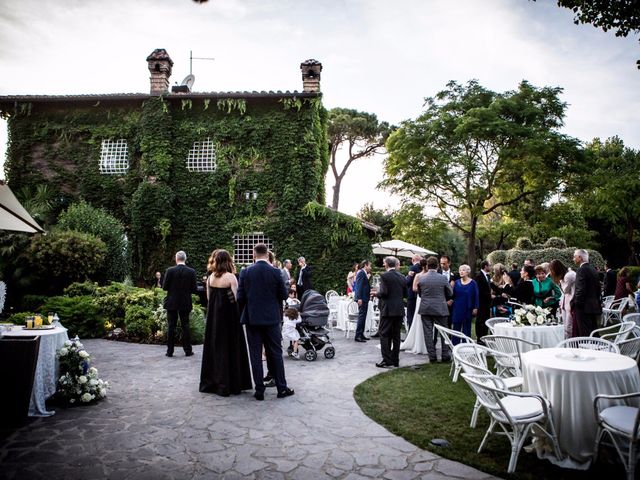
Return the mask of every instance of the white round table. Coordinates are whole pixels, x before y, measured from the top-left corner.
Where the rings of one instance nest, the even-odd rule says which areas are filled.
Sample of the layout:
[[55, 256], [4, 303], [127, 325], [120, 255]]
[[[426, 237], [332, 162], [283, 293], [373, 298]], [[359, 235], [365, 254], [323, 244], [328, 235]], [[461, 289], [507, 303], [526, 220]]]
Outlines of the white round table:
[[61, 326], [48, 330], [31, 330], [23, 329], [22, 326], [13, 326], [11, 330], [2, 332], [4, 337], [29, 337], [36, 336], [40, 337], [40, 342], [39, 351], [29, 409], [29, 416], [52, 416], [55, 412], [46, 410], [45, 400], [56, 392], [59, 362], [56, 356], [56, 352], [68, 339], [67, 329]]
[[[495, 335], [515, 337], [540, 344], [541, 348], [553, 348], [564, 339], [564, 329], [563, 325], [519, 326], [514, 326], [509, 322], [495, 323], [493, 329]], [[523, 351], [528, 351], [532, 349], [527, 346], [523, 346]]]
[[[555, 428], [561, 450], [566, 457], [562, 460], [557, 459], [538, 444], [538, 456], [549, 459], [553, 463], [565, 468], [588, 469], [591, 463], [597, 429], [597, 424], [593, 407], [593, 402], [597, 394], [624, 394], [640, 391], [640, 375], [636, 362], [628, 357], [609, 352], [584, 349], [551, 348], [528, 351], [522, 355], [523, 391], [540, 394], [549, 400], [552, 406]], [[603, 402], [605, 408], [608, 402]]]

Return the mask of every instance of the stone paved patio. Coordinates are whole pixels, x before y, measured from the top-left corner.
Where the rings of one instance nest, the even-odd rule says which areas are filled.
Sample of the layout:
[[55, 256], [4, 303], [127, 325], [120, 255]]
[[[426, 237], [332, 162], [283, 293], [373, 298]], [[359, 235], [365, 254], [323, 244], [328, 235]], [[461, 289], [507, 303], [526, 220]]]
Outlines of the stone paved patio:
[[[249, 392], [235, 397], [225, 398], [198, 392], [202, 346], [196, 347], [194, 356], [187, 359], [179, 349], [174, 358], [164, 357], [164, 346], [131, 344], [89, 339], [84, 343], [100, 373], [112, 385], [107, 399], [93, 406], [67, 409], [58, 408], [55, 416], [30, 420], [26, 426], [13, 432], [2, 432], [0, 451], [0, 478], [13, 479], [211, 479], [226, 478], [314, 480], [319, 479], [355, 479], [371, 478], [435, 480], [445, 478], [476, 480], [494, 478], [486, 474], [420, 449], [387, 431], [364, 415], [353, 399], [353, 387], [381, 371], [373, 365], [380, 357], [374, 341], [362, 345], [346, 340], [337, 331], [333, 338], [337, 353], [335, 359], [327, 360], [321, 354], [315, 363], [285, 358], [287, 378], [296, 395], [285, 399], [277, 399], [275, 389], [267, 389], [265, 402], [256, 402]], [[424, 362], [424, 357], [402, 353], [401, 366]]]

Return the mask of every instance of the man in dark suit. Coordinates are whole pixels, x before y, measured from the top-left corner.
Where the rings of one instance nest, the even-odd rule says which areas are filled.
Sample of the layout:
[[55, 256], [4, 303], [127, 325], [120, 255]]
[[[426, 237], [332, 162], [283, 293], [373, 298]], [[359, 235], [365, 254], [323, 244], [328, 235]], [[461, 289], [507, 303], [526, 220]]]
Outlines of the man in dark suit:
[[193, 354], [190, 338], [189, 317], [192, 307], [192, 294], [197, 294], [197, 283], [195, 270], [185, 265], [187, 257], [185, 251], [178, 251], [175, 256], [176, 266], [171, 267], [166, 270], [162, 287], [167, 293], [164, 304], [164, 306], [167, 311], [168, 330], [167, 335], [167, 349], [166, 356], [172, 357], [174, 352], [174, 343], [175, 331], [178, 317], [180, 318], [182, 333], [182, 342], [184, 351], [186, 356], [192, 356]]
[[306, 264], [306, 261], [304, 257], [298, 257], [298, 263], [299, 267], [297, 285], [297, 293], [298, 299], [302, 300], [302, 296], [306, 290], [312, 289], [312, 284], [311, 280], [312, 276], [312, 270], [310, 266]]
[[[442, 255], [439, 262], [440, 266], [438, 272], [445, 277], [453, 289], [455, 281], [460, 279], [459, 273], [452, 271], [450, 257], [447, 255]], [[448, 302], [449, 315], [447, 321], [447, 327], [451, 328], [452, 324], [451, 320], [452, 302]], [[437, 332], [434, 329], [434, 343], [437, 341], [435, 336]]]
[[589, 336], [593, 330], [597, 327], [597, 323], [602, 311], [601, 304], [600, 285], [597, 272], [588, 262], [589, 256], [586, 250], [579, 249], [574, 251], [574, 261], [579, 267], [576, 272], [575, 287], [575, 292], [571, 302], [571, 307], [575, 314], [578, 331], [578, 336]]
[[508, 275], [511, 279], [512, 283], [514, 286], [518, 284], [520, 280], [520, 270], [517, 263], [512, 263], [511, 266], [511, 271], [508, 272]]
[[481, 269], [476, 276], [475, 280], [478, 285], [479, 297], [479, 306], [476, 318], [476, 338], [478, 339], [488, 334], [488, 329], [485, 324], [485, 321], [490, 318], [491, 300], [491, 286], [490, 279], [491, 265], [487, 260], [481, 261]]
[[407, 323], [410, 328], [415, 314], [417, 296], [413, 289], [413, 282], [417, 274], [421, 272], [420, 261], [423, 258], [419, 255], [413, 255], [412, 260], [412, 264], [409, 268], [406, 278], [406, 284], [408, 289], [407, 302]]
[[380, 276], [380, 284], [376, 295], [380, 300], [380, 317], [379, 332], [382, 357], [382, 362], [376, 363], [377, 367], [384, 368], [399, 367], [400, 333], [404, 312], [404, 300], [408, 293], [406, 278], [396, 270], [399, 263], [395, 257], [385, 257], [384, 264], [387, 271]]
[[281, 277], [281, 272], [268, 262], [268, 249], [265, 244], [261, 243], [254, 246], [254, 264], [242, 270], [240, 274], [237, 295], [238, 306], [242, 309], [241, 321], [246, 327], [247, 340], [252, 371], [255, 387], [254, 397], [258, 400], [264, 400], [265, 386], [263, 376], [262, 351], [264, 345], [267, 358], [267, 362], [274, 377], [278, 392], [276, 397], [281, 398], [293, 395], [294, 391], [287, 386], [282, 354], [280, 322], [282, 318], [282, 303], [287, 297], [287, 291]]
[[370, 263], [368, 260], [364, 260], [361, 264], [355, 280], [354, 300], [358, 303], [358, 318], [355, 335], [355, 342], [364, 342], [370, 339], [364, 336], [364, 333], [371, 291], [369, 276], [371, 269]]
[[605, 261], [605, 273], [604, 282], [603, 289], [604, 287], [603, 295], [608, 296], [615, 295], [615, 292], [617, 280], [617, 270], [612, 269], [609, 261]]

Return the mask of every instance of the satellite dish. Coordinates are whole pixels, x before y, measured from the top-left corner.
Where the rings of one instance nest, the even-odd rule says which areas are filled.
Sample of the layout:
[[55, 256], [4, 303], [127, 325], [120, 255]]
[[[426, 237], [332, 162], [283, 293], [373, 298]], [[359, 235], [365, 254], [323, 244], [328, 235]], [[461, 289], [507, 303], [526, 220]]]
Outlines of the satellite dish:
[[188, 74], [183, 80], [181, 84], [181, 85], [185, 85], [188, 87], [189, 91], [191, 91], [194, 83], [195, 81], [195, 76], [192, 74]]

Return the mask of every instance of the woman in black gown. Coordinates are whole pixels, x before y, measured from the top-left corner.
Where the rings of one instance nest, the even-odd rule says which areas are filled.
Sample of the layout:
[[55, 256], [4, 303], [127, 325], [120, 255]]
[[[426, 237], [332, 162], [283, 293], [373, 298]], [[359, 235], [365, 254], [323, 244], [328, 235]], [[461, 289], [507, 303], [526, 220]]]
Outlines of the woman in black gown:
[[209, 266], [211, 273], [207, 280], [208, 306], [199, 391], [226, 396], [233, 394], [239, 394], [243, 390], [249, 390], [253, 388], [245, 337], [240, 320], [238, 306], [236, 301], [237, 283], [233, 261], [229, 253], [225, 250], [216, 250], [212, 255]]

